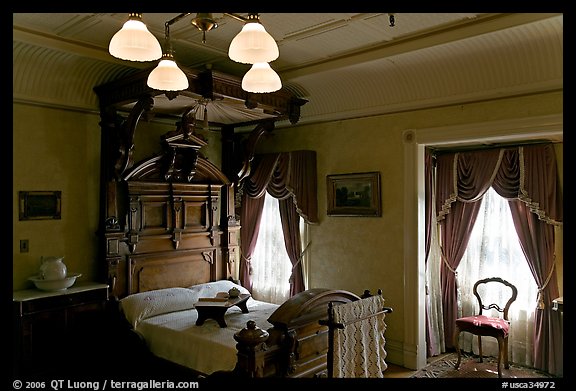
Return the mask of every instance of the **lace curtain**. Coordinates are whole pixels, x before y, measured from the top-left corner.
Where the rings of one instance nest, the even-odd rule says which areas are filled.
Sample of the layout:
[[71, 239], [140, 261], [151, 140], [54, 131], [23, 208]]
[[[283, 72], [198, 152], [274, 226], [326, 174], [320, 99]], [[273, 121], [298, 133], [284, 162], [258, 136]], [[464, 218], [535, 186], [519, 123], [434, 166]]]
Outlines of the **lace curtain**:
[[[509, 339], [509, 348], [510, 360], [515, 363], [530, 366], [534, 365], [533, 349], [534, 317], [537, 300], [537, 287], [519, 242], [507, 201], [490, 188], [485, 194], [465, 253], [457, 269], [458, 303], [458, 316], [470, 316], [478, 313], [477, 300], [472, 291], [474, 283], [481, 278], [498, 276], [514, 284], [519, 292], [517, 299], [510, 307], [509, 316], [511, 323]], [[478, 342], [476, 337], [469, 333], [460, 333], [460, 347], [465, 351], [478, 354]], [[482, 338], [483, 355], [496, 357], [498, 353], [497, 339], [491, 338]]]
[[[442, 306], [442, 293], [440, 281], [440, 273], [442, 262], [438, 238], [438, 226], [435, 218], [435, 214], [431, 215], [432, 223], [430, 233], [430, 242], [429, 253], [426, 265], [426, 319], [427, 325], [426, 329], [427, 337], [427, 355], [430, 357], [446, 352], [445, 345]], [[431, 207], [434, 208], [434, 202]], [[431, 198], [434, 199], [433, 193]]]
[[279, 209], [279, 203], [277, 199], [266, 193], [264, 203], [258, 238], [251, 262], [253, 267], [252, 280], [252, 296], [258, 300], [279, 304], [284, 302], [290, 297], [290, 278], [292, 271], [292, 265], [285, 248]]

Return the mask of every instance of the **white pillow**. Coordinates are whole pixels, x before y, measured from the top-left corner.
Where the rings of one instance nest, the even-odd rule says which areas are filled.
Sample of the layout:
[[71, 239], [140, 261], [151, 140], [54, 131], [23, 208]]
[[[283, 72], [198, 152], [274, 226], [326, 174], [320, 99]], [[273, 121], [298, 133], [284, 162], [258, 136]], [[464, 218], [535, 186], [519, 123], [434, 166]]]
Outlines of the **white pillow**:
[[171, 312], [193, 309], [195, 304], [198, 300], [198, 296], [191, 290], [186, 288], [176, 287], [137, 293], [128, 296], [120, 300], [120, 307], [126, 318], [135, 329], [141, 321], [150, 317]]
[[196, 301], [201, 297], [215, 297], [218, 292], [228, 292], [231, 288], [235, 287], [240, 290], [240, 294], [249, 294], [250, 292], [244, 287], [233, 282], [229, 280], [219, 280], [217, 281], [211, 282], [190, 286], [189, 289], [197, 296]]

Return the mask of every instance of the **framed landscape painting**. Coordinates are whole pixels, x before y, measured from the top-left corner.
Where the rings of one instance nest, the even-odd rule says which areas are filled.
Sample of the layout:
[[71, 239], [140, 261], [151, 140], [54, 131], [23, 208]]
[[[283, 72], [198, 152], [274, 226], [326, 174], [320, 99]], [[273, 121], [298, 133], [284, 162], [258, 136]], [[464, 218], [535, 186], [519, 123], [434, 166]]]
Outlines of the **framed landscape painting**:
[[367, 172], [365, 173], [359, 173], [327, 175], [327, 212], [328, 216], [354, 216], [377, 217], [381, 216], [380, 172]]

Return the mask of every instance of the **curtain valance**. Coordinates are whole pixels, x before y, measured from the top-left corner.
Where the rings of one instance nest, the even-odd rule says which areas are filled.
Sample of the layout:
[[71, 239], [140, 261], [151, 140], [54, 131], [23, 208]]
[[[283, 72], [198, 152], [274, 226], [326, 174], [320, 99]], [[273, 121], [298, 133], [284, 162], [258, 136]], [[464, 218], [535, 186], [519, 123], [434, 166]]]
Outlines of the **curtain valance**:
[[299, 151], [264, 154], [255, 156], [251, 175], [243, 182], [243, 193], [252, 198], [261, 198], [267, 190], [270, 195], [281, 200], [291, 197], [300, 216], [310, 223], [318, 223], [317, 200], [316, 151]]
[[532, 213], [538, 215], [539, 219], [553, 225], [561, 225], [562, 219], [562, 206], [560, 192], [557, 192], [556, 161], [555, 153], [552, 144], [537, 145], [444, 154], [437, 157], [437, 221], [443, 220], [450, 212], [452, 203], [459, 201], [465, 203], [472, 203], [480, 200], [491, 185], [501, 196], [510, 200], [519, 199], [527, 205]]

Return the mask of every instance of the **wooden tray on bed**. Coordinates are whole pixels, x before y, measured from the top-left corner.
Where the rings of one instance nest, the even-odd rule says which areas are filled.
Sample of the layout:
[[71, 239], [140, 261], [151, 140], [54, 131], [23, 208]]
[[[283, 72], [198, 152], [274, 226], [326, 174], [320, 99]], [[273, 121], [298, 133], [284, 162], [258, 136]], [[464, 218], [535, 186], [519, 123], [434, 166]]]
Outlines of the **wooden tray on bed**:
[[251, 294], [242, 294], [237, 297], [232, 298], [219, 296], [211, 298], [199, 298], [199, 301], [195, 304], [198, 314], [196, 325], [199, 326], [203, 324], [207, 319], [215, 319], [221, 327], [227, 327], [224, 317], [227, 310], [233, 306], [237, 306], [241, 309], [243, 313], [249, 313], [248, 309], [246, 305], [247, 300], [250, 298]]

